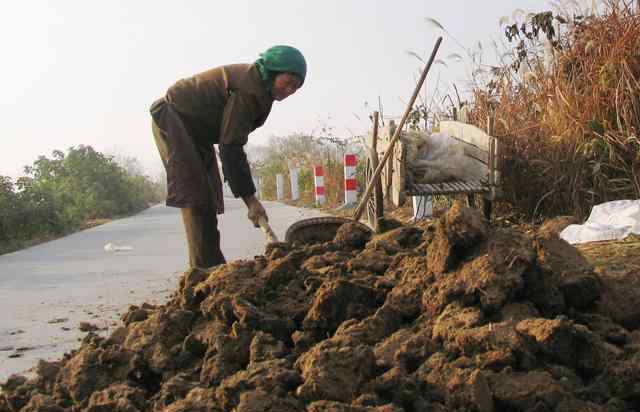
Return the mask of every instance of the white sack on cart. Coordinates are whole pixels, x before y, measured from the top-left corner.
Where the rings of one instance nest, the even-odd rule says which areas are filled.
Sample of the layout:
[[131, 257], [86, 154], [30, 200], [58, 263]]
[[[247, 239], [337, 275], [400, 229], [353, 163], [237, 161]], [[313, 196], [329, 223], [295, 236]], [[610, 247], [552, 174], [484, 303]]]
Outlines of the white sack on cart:
[[486, 165], [464, 154], [464, 144], [444, 133], [435, 133], [430, 135], [412, 136], [407, 140], [412, 139], [408, 143], [413, 148], [409, 152], [407, 157], [409, 169], [413, 172], [415, 182], [420, 183], [440, 183], [455, 180], [469, 181], [478, 179], [478, 177], [487, 175], [488, 169]]

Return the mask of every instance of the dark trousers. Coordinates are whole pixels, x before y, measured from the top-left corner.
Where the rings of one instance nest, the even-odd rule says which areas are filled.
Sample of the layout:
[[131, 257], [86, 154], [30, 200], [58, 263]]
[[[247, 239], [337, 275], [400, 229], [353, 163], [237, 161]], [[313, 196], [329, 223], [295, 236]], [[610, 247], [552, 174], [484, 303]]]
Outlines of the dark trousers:
[[[209, 200], [192, 207], [187, 205], [188, 201], [180, 204], [173, 202], [169, 205], [180, 207], [188, 245], [189, 261], [191, 267], [207, 268], [225, 263], [226, 261], [220, 247], [220, 235], [217, 225], [217, 214], [221, 207], [213, 192], [218, 189], [207, 185], [189, 183], [194, 179], [180, 179], [179, 171], [172, 170], [175, 173], [169, 173], [169, 156], [173, 156], [188, 160], [188, 162], [173, 162], [181, 167], [189, 167], [191, 174], [203, 173], [206, 177], [208, 170], [206, 166], [212, 160], [202, 159], [202, 153], [192, 144], [176, 144], [176, 142], [189, 142], [190, 136], [186, 135], [186, 130], [179, 124], [180, 120], [174, 116], [165, 116], [169, 122], [173, 122], [171, 129], [176, 131], [181, 136], [170, 136], [153, 121], [152, 128], [154, 139], [164, 166], [167, 170], [168, 186], [179, 192], [177, 197], [188, 200], [193, 199], [207, 198]], [[221, 185], [218, 178], [216, 183], [211, 181], [211, 185]], [[204, 190], [207, 194], [201, 194]], [[206, 179], [210, 181], [217, 179]]]
[[189, 262], [191, 267], [209, 268], [226, 262], [220, 247], [220, 235], [217, 225], [217, 213], [213, 208], [207, 207], [195, 207], [193, 208], [181, 208], [183, 222], [185, 229], [189, 252]]

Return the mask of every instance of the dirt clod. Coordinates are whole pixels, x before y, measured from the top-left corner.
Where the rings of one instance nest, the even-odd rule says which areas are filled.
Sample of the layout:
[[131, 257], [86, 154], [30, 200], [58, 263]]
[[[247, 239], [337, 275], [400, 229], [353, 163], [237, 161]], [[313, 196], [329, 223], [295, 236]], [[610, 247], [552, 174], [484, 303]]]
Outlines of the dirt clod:
[[101, 328], [96, 325], [89, 322], [84, 321], [79, 323], [79, 330], [83, 332], [94, 332], [100, 330], [100, 329]]

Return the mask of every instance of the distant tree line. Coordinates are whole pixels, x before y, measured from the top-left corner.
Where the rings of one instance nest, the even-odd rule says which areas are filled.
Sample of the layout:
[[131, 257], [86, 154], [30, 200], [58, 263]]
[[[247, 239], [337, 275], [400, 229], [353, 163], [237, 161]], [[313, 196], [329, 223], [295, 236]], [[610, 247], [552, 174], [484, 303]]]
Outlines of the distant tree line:
[[91, 220], [108, 218], [138, 212], [163, 199], [164, 193], [164, 184], [153, 180], [139, 172], [133, 174], [116, 162], [112, 156], [108, 156], [95, 150], [90, 146], [79, 146], [68, 149], [67, 153], [57, 150], [53, 152], [51, 157], [41, 156], [30, 166], [25, 167], [25, 176], [19, 177], [15, 182], [9, 177], [0, 175], [0, 253], [17, 249], [35, 239], [49, 238], [76, 230]]

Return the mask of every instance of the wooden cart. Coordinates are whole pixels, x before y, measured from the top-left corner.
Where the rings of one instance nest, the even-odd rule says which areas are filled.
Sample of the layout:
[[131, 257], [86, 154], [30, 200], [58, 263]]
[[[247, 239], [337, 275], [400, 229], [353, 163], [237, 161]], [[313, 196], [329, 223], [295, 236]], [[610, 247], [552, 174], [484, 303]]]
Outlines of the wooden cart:
[[[486, 132], [472, 125], [456, 121], [442, 121], [439, 125], [439, 131], [446, 134], [464, 144], [464, 154], [470, 158], [486, 165], [487, 174], [467, 181], [456, 180], [443, 183], [414, 183], [406, 167], [407, 148], [402, 138], [393, 146], [393, 153], [382, 171], [379, 181], [375, 183], [374, 192], [367, 205], [367, 219], [372, 227], [377, 231], [379, 219], [383, 216], [384, 198], [395, 206], [403, 205], [408, 196], [431, 196], [440, 195], [444, 196], [466, 194], [471, 204], [477, 194], [481, 194], [483, 201], [483, 210], [486, 218], [490, 219], [493, 200], [499, 195], [500, 185], [500, 146], [498, 140]], [[381, 129], [378, 137], [374, 140], [375, 132], [369, 138], [365, 174], [365, 180], [369, 183], [373, 171], [389, 146], [390, 140], [395, 131], [395, 125], [392, 120], [387, 126]], [[487, 131], [491, 130], [489, 121]]]

